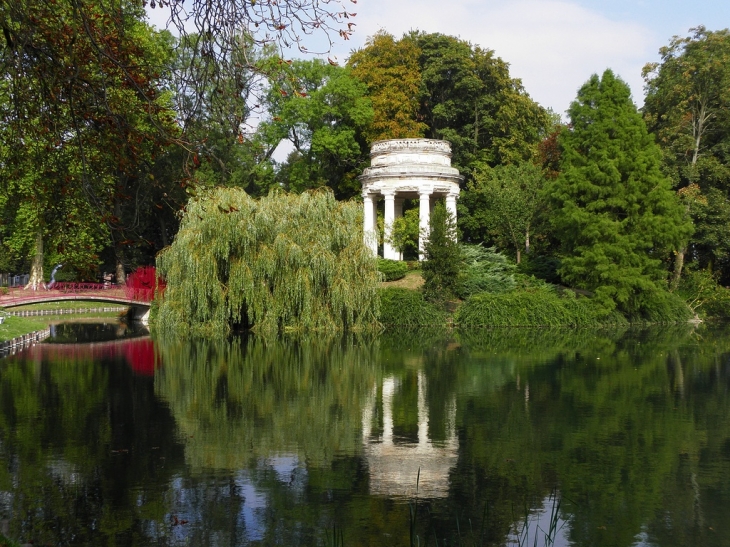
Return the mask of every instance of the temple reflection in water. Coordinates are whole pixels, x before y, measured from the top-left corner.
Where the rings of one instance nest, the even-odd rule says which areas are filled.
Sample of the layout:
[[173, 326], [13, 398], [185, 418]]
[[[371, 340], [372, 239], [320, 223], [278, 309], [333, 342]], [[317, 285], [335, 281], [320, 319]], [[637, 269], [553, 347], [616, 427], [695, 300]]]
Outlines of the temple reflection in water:
[[[429, 498], [447, 497], [449, 487], [449, 473], [457, 462], [459, 444], [456, 435], [456, 402], [453, 396], [445, 404], [446, 428], [444, 441], [433, 441], [429, 433], [429, 410], [426, 398], [427, 392], [427, 380], [423, 370], [417, 373], [417, 416], [418, 424], [417, 441], [394, 435], [393, 400], [400, 386], [399, 380], [391, 376], [383, 379], [380, 400], [378, 400], [378, 387], [374, 386], [368, 402], [364, 407], [362, 419], [363, 437], [363, 452], [369, 468], [371, 494], [391, 497], [414, 496]], [[382, 411], [382, 436], [374, 432], [374, 417]]]

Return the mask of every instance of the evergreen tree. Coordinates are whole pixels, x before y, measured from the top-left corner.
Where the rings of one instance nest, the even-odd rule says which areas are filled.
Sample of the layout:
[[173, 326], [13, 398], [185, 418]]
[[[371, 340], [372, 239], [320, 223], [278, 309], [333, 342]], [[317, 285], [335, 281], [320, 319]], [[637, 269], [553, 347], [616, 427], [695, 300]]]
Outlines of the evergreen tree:
[[660, 153], [630, 97], [630, 87], [608, 69], [601, 77], [594, 75], [579, 91], [569, 110], [572, 128], [561, 133], [561, 175], [547, 186], [547, 195], [552, 202], [554, 211], [551, 221], [563, 248], [564, 257], [560, 271], [562, 278], [576, 287], [593, 291], [609, 310], [616, 308], [630, 315], [644, 314], [661, 299], [667, 272], [664, 261], [687, 241], [692, 229], [667, 178], [660, 171]]
[[435, 302], [441, 302], [454, 297], [459, 292], [460, 276], [463, 264], [463, 259], [461, 249], [457, 242], [456, 222], [453, 216], [442, 203], [437, 203], [431, 214], [428, 238], [424, 246], [425, 261], [422, 267], [424, 282], [424, 295], [426, 299]]

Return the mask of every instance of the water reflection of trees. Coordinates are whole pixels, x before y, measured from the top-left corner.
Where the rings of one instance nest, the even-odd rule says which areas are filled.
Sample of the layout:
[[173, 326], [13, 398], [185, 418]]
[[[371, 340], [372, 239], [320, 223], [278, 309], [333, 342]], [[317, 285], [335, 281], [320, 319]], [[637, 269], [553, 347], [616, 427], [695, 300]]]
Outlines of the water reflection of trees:
[[[729, 536], [725, 518], [708, 519], [708, 513], [716, 512], [717, 490], [728, 493], [726, 480], [718, 480], [729, 466], [716, 464], [724, 458], [719, 450], [730, 436], [727, 396], [716, 392], [728, 387], [728, 371], [719, 371], [716, 363], [726, 358], [730, 345], [713, 336], [713, 343], [704, 343], [701, 332], [682, 327], [607, 334], [564, 343], [559, 336], [553, 343], [536, 331], [527, 333], [530, 344], [519, 346], [512, 337], [499, 340], [493, 331], [482, 340], [471, 335], [464, 341], [467, 357], [462, 374], [473, 379], [466, 392], [458, 398], [459, 422], [463, 426], [460, 463], [454, 471], [451, 504], [442, 512], [452, 518], [454, 506], [469, 509], [460, 518], [480, 519], [485, 506], [492, 523], [503, 522], [502, 529], [487, 528], [488, 538], [498, 541], [504, 534], [511, 513], [524, 514], [524, 507], [536, 504], [553, 488], [558, 487], [565, 499], [562, 516], [570, 523], [569, 539], [579, 545], [631, 545], [642, 531], [650, 538], [663, 536], [666, 544], [674, 545], [670, 530], [681, 522], [694, 519], [718, 531], [717, 538]], [[698, 499], [693, 516], [667, 507], [666, 498], [672, 491], [676, 497], [678, 483], [684, 495]], [[512, 369], [502, 387], [493, 384], [493, 366]], [[709, 539], [697, 529], [684, 545]], [[473, 384], [492, 387], [488, 397]], [[714, 462], [700, 472], [705, 451], [708, 463]], [[705, 396], [709, 385], [716, 396]]]
[[7, 536], [44, 545], [106, 545], [113, 541], [127, 545], [156, 542], [165, 535], [164, 526], [155, 532], [144, 525], [150, 522], [165, 522], [164, 492], [156, 488], [144, 489], [144, 484], [159, 484], [181, 461], [181, 450], [171, 437], [172, 426], [169, 415], [154, 398], [152, 379], [135, 376], [123, 356], [92, 361], [52, 350], [47, 354], [37, 345], [35, 350], [0, 363], [0, 463], [0, 521], [7, 521]]
[[[420, 544], [502, 545], [526, 508], [538, 506], [555, 487], [562, 494], [566, 536], [577, 545], [633, 545], [639, 536], [656, 545], [722, 545], [730, 533], [725, 515], [730, 507], [730, 338], [725, 330], [677, 328], [628, 331], [523, 330], [390, 333], [375, 339], [234, 339], [231, 343], [175, 340], [157, 343], [162, 365], [154, 379], [135, 375], [125, 361], [110, 357], [94, 361], [36, 355], [33, 360], [0, 363], [0, 521], [10, 517], [11, 536], [59, 545], [74, 537], [77, 544], [207, 544], [322, 544], [324, 534], [336, 524], [348, 545], [409, 544], [409, 506], [386, 495], [372, 495], [371, 472], [363, 442], [380, 442], [384, 433], [383, 379], [387, 379], [394, 445], [421, 442], [426, 411], [428, 442], [437, 447], [457, 446], [455, 462], [450, 462], [446, 496], [420, 500], [416, 510]], [[371, 409], [371, 439], [361, 437], [365, 404]], [[415, 484], [405, 484], [402, 492], [413, 492]], [[175, 526], [174, 518], [189, 522]]]
[[295, 455], [314, 466], [327, 465], [337, 454], [357, 454], [361, 440], [361, 407], [377, 374], [377, 345], [355, 338], [338, 339], [318, 338], [271, 340], [257, 338], [236, 338], [230, 341], [200, 341], [195, 344], [161, 344], [164, 367], [156, 378], [156, 391], [169, 404], [186, 444], [186, 454], [189, 464], [197, 468], [240, 469], [249, 467], [252, 462], [278, 454]]

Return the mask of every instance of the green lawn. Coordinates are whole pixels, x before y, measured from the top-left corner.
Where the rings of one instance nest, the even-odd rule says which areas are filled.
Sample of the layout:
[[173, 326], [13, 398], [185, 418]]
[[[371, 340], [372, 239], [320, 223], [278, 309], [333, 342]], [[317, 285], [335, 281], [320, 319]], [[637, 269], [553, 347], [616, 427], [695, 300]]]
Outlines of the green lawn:
[[[89, 317], [110, 318], [118, 317], [121, 312], [94, 312], [59, 316], [51, 315], [24, 317], [5, 316], [4, 321], [0, 326], [0, 341], [6, 341], [19, 336], [47, 328], [50, 323], [57, 321], [60, 316], [66, 321], [71, 321], [77, 319], [88, 319]], [[29, 310], [45, 310], [91, 308], [116, 307], [116, 305], [93, 302], [69, 302], [40, 304], [11, 308], [12, 311]], [[4, 315], [1, 309], [0, 315]]]
[[34, 310], [60, 310], [86, 308], [91, 309], [95, 309], [113, 307], [126, 307], [122, 304], [118, 303], [114, 303], [94, 301], [65, 301], [61, 302], [53, 302], [33, 304], [26, 305], [9, 308], [5, 308], [9, 311]]
[[48, 316], [41, 316], [37, 317], [5, 317], [4, 322], [0, 326], [0, 341], [6, 341], [19, 336], [47, 328], [49, 323]]

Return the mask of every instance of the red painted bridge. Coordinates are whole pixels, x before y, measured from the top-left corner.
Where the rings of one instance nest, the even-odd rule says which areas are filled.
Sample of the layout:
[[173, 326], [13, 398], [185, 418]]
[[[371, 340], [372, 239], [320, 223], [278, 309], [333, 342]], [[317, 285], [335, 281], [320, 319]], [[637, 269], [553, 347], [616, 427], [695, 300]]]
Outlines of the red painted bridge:
[[41, 288], [37, 290], [9, 289], [8, 294], [0, 294], [0, 307], [9, 308], [31, 304], [51, 302], [78, 301], [94, 301], [120, 304], [138, 308], [148, 309], [154, 294], [154, 289], [132, 289], [128, 287], [98, 283], [65, 283], [57, 283], [52, 290]]

